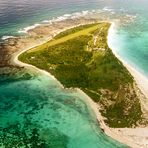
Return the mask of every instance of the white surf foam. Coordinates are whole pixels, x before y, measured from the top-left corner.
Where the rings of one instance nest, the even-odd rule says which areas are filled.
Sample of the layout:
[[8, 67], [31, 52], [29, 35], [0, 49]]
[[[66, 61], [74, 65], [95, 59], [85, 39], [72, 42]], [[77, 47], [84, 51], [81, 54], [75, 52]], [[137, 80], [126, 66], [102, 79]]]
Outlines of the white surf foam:
[[10, 38], [17, 38], [13, 36], [4, 36], [0, 39], [5, 40], [6, 40]]
[[41, 22], [45, 23], [49, 23], [51, 21], [47, 20], [45, 20]]
[[30, 30], [35, 28], [41, 25], [42, 24], [35, 24], [31, 26], [29, 26], [19, 30], [18, 33], [26, 33]]
[[110, 12], [114, 10], [115, 9], [107, 8], [109, 7], [105, 7], [101, 10], [105, 11], [109, 11]]
[[[115, 13], [114, 9], [113, 9], [106, 7], [102, 8], [104, 9], [87, 10], [79, 12], [75, 12], [70, 14], [65, 14], [61, 16], [57, 17], [53, 17], [53, 18], [48, 20], [44, 20], [40, 23], [42, 24], [38, 24], [38, 23], [24, 28], [19, 30], [18, 33], [28, 33], [28, 31], [35, 28], [39, 26], [47, 23], [48, 25], [48, 23], [51, 24], [54, 22], [57, 22], [62, 21], [68, 19], [75, 19], [80, 17], [84, 17], [88, 15], [98, 14], [104, 12], [106, 12], [114, 15]], [[3, 39], [7, 38], [8, 37], [3, 37]]]
[[[115, 14], [114, 9], [113, 9], [106, 7], [102, 8], [104, 9], [89, 10], [89, 11], [87, 10], [79, 12], [75, 12], [70, 14], [65, 14], [61, 16], [57, 17], [53, 17], [52, 19], [42, 21], [42, 23], [40, 24], [35, 24], [31, 26], [29, 26], [19, 30], [18, 33], [28, 33], [28, 31], [37, 27], [45, 23], [49, 23], [52, 24], [53, 22], [57, 22], [62, 21], [68, 19], [73, 19], [78, 18], [82, 16], [84, 16], [84, 17], [88, 15], [97, 14], [98, 12], [98, 14], [105, 11], [106, 12], [108, 12], [114, 15]], [[132, 16], [129, 17], [132, 18]]]
[[24, 28], [19, 30], [18, 33], [28, 33], [28, 31], [37, 27], [45, 23], [49, 23], [52, 24], [54, 22], [62, 21], [68, 19], [74, 19], [79, 17], [88, 15], [89, 14], [95, 13], [98, 11], [94, 10], [90, 11], [86, 10], [85, 11], [77, 12], [75, 12], [71, 14], [65, 14], [61, 16], [57, 17], [53, 17], [52, 19], [48, 20], [43, 20], [41, 24], [35, 24]]

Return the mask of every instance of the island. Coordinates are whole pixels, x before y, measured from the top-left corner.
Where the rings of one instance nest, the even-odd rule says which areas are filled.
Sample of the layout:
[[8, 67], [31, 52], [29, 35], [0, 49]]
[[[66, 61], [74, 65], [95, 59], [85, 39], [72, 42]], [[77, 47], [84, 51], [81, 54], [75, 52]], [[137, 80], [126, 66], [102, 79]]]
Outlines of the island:
[[[56, 35], [50, 40], [40, 45], [24, 51], [18, 56], [18, 60], [24, 63], [26, 63], [48, 72], [52, 75], [66, 88], [78, 88], [90, 97], [97, 106], [103, 120], [99, 120], [100, 126], [104, 124], [111, 128], [132, 128], [137, 127], [142, 124], [147, 124], [143, 116], [142, 110], [140, 102], [140, 95], [138, 86], [135, 82], [133, 77], [127, 69], [119, 59], [115, 56], [110, 48], [109, 48], [107, 40], [109, 29], [111, 27], [111, 23], [107, 22], [97, 22], [83, 25], [76, 26], [61, 32]], [[105, 129], [102, 127], [103, 131]]]

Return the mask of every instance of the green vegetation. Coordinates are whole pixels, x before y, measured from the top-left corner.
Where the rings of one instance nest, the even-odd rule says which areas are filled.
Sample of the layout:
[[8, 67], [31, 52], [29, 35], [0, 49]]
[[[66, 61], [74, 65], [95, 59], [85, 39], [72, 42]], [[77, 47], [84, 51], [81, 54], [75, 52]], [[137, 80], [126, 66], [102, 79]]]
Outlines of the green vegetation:
[[[76, 32], [84, 30], [85, 27], [85, 29], [95, 26], [93, 25], [97, 25], [98, 27], [98, 23], [94, 24], [92, 24], [80, 25], [80, 26], [69, 29], [68, 29], [65, 31], [60, 33], [54, 37], [54, 39], [58, 39], [62, 37], [66, 36], [73, 33], [77, 33]], [[98, 29], [97, 28], [97, 30], [98, 30]]]
[[97, 102], [102, 106], [101, 112], [107, 119], [105, 122], [112, 127], [130, 127], [137, 124], [137, 123], [141, 117], [141, 109], [140, 105], [139, 100], [133, 88], [133, 79], [127, 70], [118, 59], [114, 56], [112, 52], [109, 48], [107, 44], [107, 39], [108, 29], [111, 25], [108, 23], [100, 23], [96, 24], [92, 24], [80, 26], [66, 31], [58, 35], [52, 40], [40, 46], [34, 48], [26, 52], [19, 56], [19, 60], [36, 66], [40, 68], [48, 71], [52, 74], [66, 87], [76, 87], [80, 88], [96, 102]]
[[[99, 27], [97, 26], [99, 25], [96, 24], [92, 25], [92, 26], [88, 28], [88, 25], [87, 27], [86, 25], [86, 29], [85, 26], [82, 27], [85, 28], [85, 29], [82, 30], [81, 28], [81, 30], [76, 32], [74, 30], [74, 33], [72, 33], [62, 37], [63, 38], [54, 39], [44, 44], [43, 44], [40, 46], [30, 49], [28, 52], [34, 52], [36, 51], [48, 49], [49, 47], [62, 43], [67, 41], [73, 39], [82, 35], [87, 35], [92, 31], [97, 29]], [[65, 34], [67, 34], [66, 32]]]

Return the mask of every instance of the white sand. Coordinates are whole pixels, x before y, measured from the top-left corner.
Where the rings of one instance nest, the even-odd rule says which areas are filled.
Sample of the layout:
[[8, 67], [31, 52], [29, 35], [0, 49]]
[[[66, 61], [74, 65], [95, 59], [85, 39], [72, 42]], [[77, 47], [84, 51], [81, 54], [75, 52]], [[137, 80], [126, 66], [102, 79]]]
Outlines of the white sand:
[[110, 44], [112, 42], [110, 41], [113, 37], [112, 38], [112, 34], [114, 34], [115, 24], [113, 21], [112, 24], [109, 30], [108, 37], [108, 45], [112, 50], [115, 56], [121, 61], [122, 61], [123, 65], [126, 67], [133, 77], [138, 87], [141, 91], [145, 97], [141, 97], [140, 100], [141, 98], [140, 102], [141, 100], [141, 106], [144, 113], [148, 115], [148, 78], [147, 78], [142, 74], [134, 68], [124, 60], [123, 59], [123, 58], [119, 56], [113, 48], [112, 48]]
[[128, 137], [126, 138], [131, 139], [132, 142], [138, 145], [139, 148], [148, 148], [148, 128], [134, 128], [136, 129], [128, 128], [118, 128], [114, 129], [110, 129], [113, 130], [111, 131], [121, 136]]
[[110, 40], [112, 37], [112, 35], [114, 31], [115, 27], [115, 23], [113, 21], [112, 24], [109, 30], [108, 39], [108, 45], [112, 50], [116, 57], [121, 61], [122, 61], [123, 65], [127, 68], [134, 78], [136, 82], [138, 85], [138, 86], [144, 95], [148, 98], [148, 78], [147, 78], [142, 74], [139, 72], [124, 60], [123, 59], [123, 58], [118, 55], [112, 47], [109, 46], [111, 46], [110, 44]]
[[[115, 51], [110, 45], [110, 41], [113, 37], [112, 35], [114, 32], [115, 23], [113, 21], [112, 24], [109, 30], [108, 37], [108, 45], [112, 50], [115, 56], [119, 59], [132, 75], [134, 78], [135, 82], [136, 82], [138, 87], [142, 93], [143, 93], [145, 97], [141, 98], [140, 97], [141, 105], [142, 109], [144, 113], [148, 115], [148, 79], [142, 74], [135, 69], [118, 55]], [[140, 148], [148, 148], [148, 128], [115, 128], [110, 129], [115, 133], [119, 135], [119, 136], [123, 136], [127, 138], [133, 143], [135, 143]]]
[[104, 119], [99, 111], [99, 105], [93, 101], [90, 97], [85, 94], [82, 90], [78, 89], [77, 89], [80, 94], [83, 95], [88, 103], [89, 104], [96, 115], [97, 120], [99, 121], [100, 127], [100, 128], [104, 130], [105, 134], [109, 136], [114, 139], [115, 139], [120, 142], [125, 144], [133, 148], [140, 148], [138, 144], [135, 144], [135, 142], [133, 142], [131, 138], [129, 140], [129, 137], [122, 135], [124, 134], [119, 134], [119, 132], [117, 131], [112, 130], [112, 129], [105, 125], [107, 124], [104, 123]]

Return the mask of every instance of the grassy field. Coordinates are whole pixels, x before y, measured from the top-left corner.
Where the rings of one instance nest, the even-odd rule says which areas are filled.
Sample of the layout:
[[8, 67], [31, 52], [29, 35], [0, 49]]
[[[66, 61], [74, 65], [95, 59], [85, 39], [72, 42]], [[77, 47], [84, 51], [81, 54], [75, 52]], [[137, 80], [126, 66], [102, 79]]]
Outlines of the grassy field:
[[[55, 36], [55, 38], [47, 43], [46, 43], [41, 46], [36, 47], [29, 50], [29, 52], [33, 52], [39, 50], [47, 49], [51, 46], [53, 46], [67, 41], [82, 35], [88, 35], [89, 33], [90, 32], [97, 29], [98, 28], [98, 24], [93, 24], [95, 25], [90, 24], [92, 25], [88, 25], [91, 27], [87, 27], [89, 26], [87, 25], [84, 31], [82, 28], [82, 26], [81, 26], [76, 29], [75, 27], [73, 32], [72, 30], [71, 32], [72, 29], [69, 30], [64, 32], [65, 33], [60, 33], [59, 35]], [[83, 27], [85, 27], [84, 25]], [[82, 29], [79, 29], [80, 28]], [[76, 31], [77, 30], [79, 31]], [[70, 33], [72, 34], [69, 34]], [[61, 36], [63, 37], [60, 37]]]
[[49, 72], [55, 76], [65, 87], [76, 87], [80, 88], [96, 102], [100, 104], [102, 108], [101, 111], [102, 115], [108, 118], [104, 121], [111, 127], [130, 127], [137, 124], [137, 123], [141, 118], [141, 113], [142, 115], [139, 99], [136, 94], [133, 88], [133, 79], [127, 70], [118, 59], [114, 56], [112, 52], [109, 48], [107, 44], [107, 36], [110, 25], [109, 23], [99, 23], [93, 24], [85, 25], [73, 28], [58, 34], [55, 38], [48, 42], [40, 46], [33, 48], [19, 56], [19, 60], [36, 66]]

